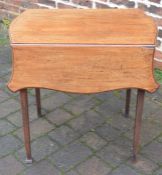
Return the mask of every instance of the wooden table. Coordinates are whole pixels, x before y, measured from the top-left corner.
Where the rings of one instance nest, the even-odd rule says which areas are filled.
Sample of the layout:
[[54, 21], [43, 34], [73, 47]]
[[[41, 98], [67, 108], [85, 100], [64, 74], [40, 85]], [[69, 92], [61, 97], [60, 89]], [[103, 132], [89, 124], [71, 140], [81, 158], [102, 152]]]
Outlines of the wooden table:
[[129, 107], [131, 92], [131, 88], [138, 88], [134, 134], [133, 155], [135, 160], [139, 147], [142, 112], [144, 99], [144, 92], [147, 91], [152, 93], [159, 87], [155, 81], [153, 75], [153, 61], [157, 31], [156, 26], [152, 18], [147, 16], [141, 11], [137, 9], [128, 9], [82, 10], [68, 9], [60, 10], [32, 9], [24, 12], [12, 22], [9, 32], [13, 54], [13, 68], [11, 80], [8, 84], [9, 89], [14, 92], [20, 91], [22, 110], [24, 134], [25, 145], [27, 157], [27, 163], [32, 161], [30, 142], [30, 135], [28, 109], [27, 88], [35, 88], [36, 94], [37, 110], [39, 115], [41, 115], [40, 88], [45, 88], [54, 90], [58, 90], [66, 92], [84, 93], [95, 93], [120, 89], [126, 89], [126, 102], [125, 115], [129, 116]]

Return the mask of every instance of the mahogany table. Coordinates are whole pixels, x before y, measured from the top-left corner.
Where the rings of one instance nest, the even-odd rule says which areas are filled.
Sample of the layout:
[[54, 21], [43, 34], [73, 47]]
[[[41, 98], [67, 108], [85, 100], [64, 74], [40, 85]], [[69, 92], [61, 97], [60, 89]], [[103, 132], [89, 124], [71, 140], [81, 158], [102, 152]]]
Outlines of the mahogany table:
[[156, 26], [152, 18], [145, 15], [142, 10], [134, 9], [116, 9], [94, 10], [69, 9], [59, 10], [33, 9], [28, 10], [23, 13], [13, 21], [9, 29], [11, 45], [13, 54], [13, 67], [11, 80], [8, 84], [9, 89], [14, 92], [19, 91], [21, 99], [25, 146], [26, 150], [27, 162], [32, 162], [30, 142], [30, 136], [27, 93], [27, 88], [35, 88], [36, 94], [37, 110], [39, 115], [41, 115], [40, 88], [45, 88], [54, 90], [58, 90], [66, 92], [83, 93], [95, 93], [119, 89], [126, 89], [126, 100], [125, 115], [129, 116], [129, 106], [132, 87], [138, 89], [134, 132], [133, 151], [133, 155], [135, 160], [139, 148], [142, 113], [144, 100], [144, 92], [147, 91], [151, 93], [157, 89], [158, 85], [155, 81], [153, 75], [153, 61], [157, 31]]

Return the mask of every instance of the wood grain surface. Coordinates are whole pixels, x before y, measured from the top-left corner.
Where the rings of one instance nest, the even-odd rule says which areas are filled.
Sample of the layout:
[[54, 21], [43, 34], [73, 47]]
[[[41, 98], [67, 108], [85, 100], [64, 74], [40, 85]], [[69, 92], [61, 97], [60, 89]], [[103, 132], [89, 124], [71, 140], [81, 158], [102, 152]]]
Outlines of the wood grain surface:
[[127, 88], [137, 88], [146, 90], [152, 92], [156, 90], [158, 86], [154, 80], [152, 72], [152, 61], [154, 49], [145, 48], [139, 47], [78, 47], [63, 47], [41, 46], [13, 46], [13, 69], [11, 81], [9, 82], [8, 87], [14, 92], [21, 89], [30, 87], [49, 88], [47, 89], [59, 90], [68, 92], [87, 93], [93, 93], [112, 90], [116, 89]]
[[145, 15], [144, 12], [138, 9], [89, 9], [85, 10], [81, 9], [60, 9], [56, 10], [42, 9], [29, 9], [23, 13], [12, 22], [9, 32], [10, 34], [11, 43], [17, 43], [21, 44], [26, 43], [40, 43], [47, 44], [45, 43], [74, 44], [124, 44], [129, 44], [138, 45], [136, 44], [150, 45], [155, 44], [156, 33], [157, 31], [155, 23], [152, 18]]

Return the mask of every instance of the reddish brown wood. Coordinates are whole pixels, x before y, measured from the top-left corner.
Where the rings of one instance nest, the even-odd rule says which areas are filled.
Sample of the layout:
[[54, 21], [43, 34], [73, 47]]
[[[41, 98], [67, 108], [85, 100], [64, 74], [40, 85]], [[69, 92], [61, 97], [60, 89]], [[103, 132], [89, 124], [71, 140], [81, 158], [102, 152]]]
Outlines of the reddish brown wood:
[[35, 88], [36, 100], [37, 113], [40, 118], [41, 116], [41, 100], [40, 89], [39, 88]]
[[127, 89], [126, 93], [126, 97], [125, 110], [125, 116], [126, 118], [129, 117], [130, 104], [131, 96], [131, 89]]
[[42, 9], [30, 9], [21, 14], [19, 17], [14, 20], [10, 26], [10, 37], [12, 43], [40, 43], [47, 44], [45, 43], [76, 44], [131, 44], [135, 45], [140, 44], [155, 44], [155, 38], [157, 30], [156, 25], [152, 18], [144, 14], [143, 10], [135, 9], [86, 9], [88, 10], [80, 9], [60, 9], [56, 10]]
[[23, 122], [24, 138], [25, 146], [27, 159], [26, 160], [27, 163], [31, 163], [32, 162], [31, 151], [30, 138], [30, 134], [29, 119], [28, 108], [28, 104], [27, 89], [24, 89], [20, 90], [20, 98], [21, 102], [22, 114]]
[[140, 136], [141, 128], [142, 116], [144, 101], [144, 96], [145, 92], [144, 90], [140, 90], [139, 88], [137, 96], [136, 112], [135, 120], [134, 131], [134, 136], [133, 151], [133, 157], [135, 162], [137, 158], [137, 154], [140, 148]]
[[150, 92], [154, 91], [159, 87], [153, 78], [152, 69], [152, 63], [155, 45], [156, 35], [157, 31], [155, 23], [152, 18], [144, 14], [144, 12], [138, 9], [95, 9], [82, 10], [70, 9], [62, 10], [32, 9], [24, 12], [12, 22], [9, 29], [10, 37], [13, 53], [13, 74], [8, 86], [14, 92], [21, 89], [30, 87], [39, 88], [45, 88], [70, 92], [83, 93], [93, 93], [125, 88], [133, 88], [144, 89]]
[[114, 90], [118, 89], [133, 88], [142, 89], [146, 90], [150, 92], [154, 92], [158, 88], [158, 84], [154, 80], [152, 69], [152, 64], [154, 49], [152, 48], [121, 46], [106, 47], [104, 46], [100, 47], [90, 46], [66, 46], [62, 47], [62, 46], [57, 47], [45, 45], [39, 46], [29, 46], [23, 45], [25, 46], [13, 46], [13, 65], [12, 76], [8, 86], [14, 92], [21, 89], [30, 87], [35, 88], [44, 88], [63, 91], [67, 92], [82, 93], [93, 93]]

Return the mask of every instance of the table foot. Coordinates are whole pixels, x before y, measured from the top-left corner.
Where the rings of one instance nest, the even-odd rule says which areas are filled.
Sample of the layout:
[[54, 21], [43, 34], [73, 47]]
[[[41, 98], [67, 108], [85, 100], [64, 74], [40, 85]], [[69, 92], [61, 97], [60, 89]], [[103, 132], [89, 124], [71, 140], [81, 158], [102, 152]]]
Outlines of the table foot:
[[26, 159], [25, 162], [27, 164], [32, 164], [33, 160], [31, 159]]
[[124, 114], [125, 119], [126, 118], [129, 118], [129, 114]]
[[134, 164], [137, 163], [137, 155], [133, 155], [132, 160], [133, 165]]

